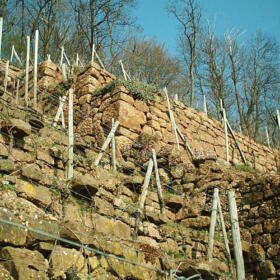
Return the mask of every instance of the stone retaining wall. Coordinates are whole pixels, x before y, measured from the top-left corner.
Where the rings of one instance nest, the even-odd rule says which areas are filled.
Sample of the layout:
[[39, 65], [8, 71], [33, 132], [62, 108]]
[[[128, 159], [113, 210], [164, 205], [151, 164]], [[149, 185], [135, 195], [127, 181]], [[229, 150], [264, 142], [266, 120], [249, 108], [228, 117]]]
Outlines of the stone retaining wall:
[[[136, 138], [142, 133], [154, 135], [158, 142], [158, 149], [175, 145], [175, 138], [169, 118], [167, 106], [165, 98], [157, 96], [155, 102], [146, 102], [139, 100], [133, 98], [127, 89], [123, 86], [118, 86], [111, 91], [105, 92], [102, 95], [94, 96], [95, 90], [100, 87], [101, 83], [87, 79], [88, 83], [86, 87], [87, 91], [76, 89], [76, 95], [77, 99], [76, 104], [77, 108], [83, 112], [83, 117], [78, 121], [77, 130], [84, 135], [92, 135], [96, 126], [102, 125], [111, 125], [111, 121], [112, 117], [119, 120], [120, 124], [118, 131], [117, 141], [121, 147], [131, 145]], [[174, 101], [172, 103], [173, 111], [176, 123], [186, 138], [190, 146], [194, 151], [207, 150], [211, 150], [215, 152], [220, 159], [225, 159], [225, 142], [223, 128], [221, 122], [208, 118], [205, 114], [188, 107], [181, 103]], [[278, 171], [280, 155], [278, 150], [268, 148], [239, 133], [235, 132], [236, 137], [248, 163], [259, 170], [266, 171]], [[242, 160], [230, 134], [229, 133], [230, 153], [230, 160], [236, 164], [242, 164]], [[91, 64], [85, 73], [95, 73], [98, 69]], [[180, 140], [181, 151], [184, 149], [182, 140]], [[111, 79], [105, 82], [109, 83]]]

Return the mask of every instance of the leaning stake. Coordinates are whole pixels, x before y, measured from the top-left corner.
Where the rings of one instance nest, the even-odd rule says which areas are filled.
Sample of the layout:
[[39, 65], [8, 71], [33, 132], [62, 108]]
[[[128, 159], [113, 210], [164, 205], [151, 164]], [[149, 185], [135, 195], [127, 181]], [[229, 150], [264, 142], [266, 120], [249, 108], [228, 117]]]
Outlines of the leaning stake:
[[232, 234], [232, 239], [233, 243], [235, 260], [236, 264], [237, 274], [237, 279], [240, 280], [245, 280], [245, 273], [244, 262], [243, 258], [241, 241], [240, 234], [238, 219], [238, 215], [236, 203], [235, 199], [235, 195], [233, 191], [229, 191], [228, 193], [228, 197], [229, 211], [231, 224]]
[[33, 68], [34, 76], [33, 88], [34, 96], [34, 101], [33, 106], [36, 111], [37, 109], [37, 74], [38, 56], [38, 39], [39, 33], [37, 29], [35, 32], [35, 36], [34, 59], [34, 70]]

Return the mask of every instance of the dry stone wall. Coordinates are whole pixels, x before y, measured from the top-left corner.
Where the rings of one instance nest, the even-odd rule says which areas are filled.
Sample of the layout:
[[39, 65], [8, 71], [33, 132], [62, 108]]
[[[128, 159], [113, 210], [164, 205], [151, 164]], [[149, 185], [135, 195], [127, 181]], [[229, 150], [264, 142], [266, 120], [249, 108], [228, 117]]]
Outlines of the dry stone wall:
[[[134, 99], [125, 87], [119, 86], [101, 92], [95, 90], [109, 84], [116, 78], [94, 64], [89, 64], [72, 82], [75, 89], [75, 106], [74, 179], [70, 181], [65, 180], [65, 171], [67, 163], [67, 134], [62, 130], [53, 128], [46, 120], [52, 112], [47, 110], [48, 100], [42, 100], [42, 107], [46, 114], [42, 119], [42, 128], [34, 127], [29, 111], [0, 102], [0, 218], [36, 228], [60, 237], [68, 239], [140, 264], [134, 265], [90, 252], [82, 252], [63, 242], [56, 242], [51, 238], [0, 223], [0, 258], [8, 261], [0, 263], [0, 274], [9, 279], [55, 279], [79, 277], [83, 279], [104, 279], [104, 274], [110, 279], [165, 279], [166, 275], [143, 267], [142, 265], [165, 271], [177, 268], [180, 263], [181, 275], [190, 276], [196, 272], [202, 273], [204, 279], [230, 279], [221, 232], [218, 224], [215, 236], [213, 258], [211, 264], [206, 261], [213, 189], [218, 186], [228, 234], [231, 241], [226, 191], [235, 190], [237, 201], [246, 274], [246, 279], [278, 279], [280, 275], [279, 212], [280, 179], [279, 175], [266, 174], [248, 169], [244, 171], [230, 166], [224, 162], [223, 133], [219, 123], [179, 103], [172, 104], [176, 122], [194, 150], [216, 151], [218, 160], [201, 157], [200, 162], [192, 163], [181, 142], [180, 151], [176, 151], [165, 100], [159, 96], [154, 103]], [[144, 178], [151, 147], [156, 147], [166, 213], [161, 215], [153, 176], [145, 204], [143, 220], [140, 225], [136, 242], [132, 241], [139, 196]], [[93, 165], [98, 151], [110, 129], [112, 117], [121, 121], [116, 137], [118, 148], [118, 173], [112, 172], [110, 155], [105, 153], [98, 168]], [[249, 159], [251, 151], [255, 151], [257, 168], [267, 171], [276, 171], [276, 165], [273, 161], [278, 152], [259, 145], [240, 135], [239, 140], [245, 156]], [[138, 136], [144, 133], [154, 136], [142, 143]], [[11, 147], [10, 128], [15, 132], [15, 142]], [[64, 112], [67, 120], [67, 105]]]
[[[96, 88], [100, 87], [100, 82], [91, 84], [86, 86], [87, 91], [77, 90], [77, 109], [82, 111], [83, 118], [77, 124], [78, 131], [85, 135], [91, 135], [94, 133], [98, 139], [102, 134], [101, 125], [110, 125], [112, 121], [112, 117], [119, 120], [120, 124], [117, 137], [118, 143], [121, 147], [127, 146], [131, 146], [134, 140], [142, 133], [155, 136], [158, 142], [157, 149], [170, 148], [175, 145], [175, 139], [168, 113], [166, 101], [163, 97], [157, 96], [154, 102], [145, 102], [141, 100], [134, 99], [131, 93], [123, 86], [117, 86], [112, 89], [104, 90], [101, 94], [96, 96]], [[192, 149], [198, 151], [204, 150], [209, 151], [214, 151], [219, 159], [225, 159], [225, 141], [223, 129], [221, 122], [208, 118], [205, 114], [188, 107], [181, 103], [174, 101], [172, 103], [173, 111], [176, 123], [186, 138]], [[278, 150], [268, 148], [239, 133], [235, 132], [236, 137], [248, 163], [259, 170], [266, 171], [277, 171], [279, 167], [280, 155]], [[233, 139], [229, 134], [230, 156], [231, 163], [242, 164], [242, 161]], [[93, 73], [97, 70], [93, 65], [85, 73]], [[183, 142], [180, 140], [181, 150], [184, 150]], [[110, 79], [106, 82], [110, 83]]]

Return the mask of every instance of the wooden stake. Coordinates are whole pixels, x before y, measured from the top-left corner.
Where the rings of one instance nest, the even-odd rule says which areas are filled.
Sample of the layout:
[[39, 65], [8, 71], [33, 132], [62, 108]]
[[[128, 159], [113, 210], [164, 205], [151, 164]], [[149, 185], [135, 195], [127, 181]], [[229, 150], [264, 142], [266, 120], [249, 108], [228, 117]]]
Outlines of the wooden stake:
[[77, 52], [76, 57], [76, 65], [78, 68], [79, 64], [79, 54]]
[[218, 206], [218, 192], [219, 192], [218, 188], [215, 188], [214, 190], [212, 207], [211, 218], [209, 233], [209, 241], [207, 257], [208, 261], [210, 261], [212, 260], [213, 248], [214, 241], [214, 237], [216, 222], [216, 218]]
[[141, 195], [139, 199], [139, 209], [137, 210], [135, 224], [133, 235], [133, 240], [136, 240], [138, 233], [140, 221], [143, 214], [144, 205], [146, 198], [149, 184], [152, 172], [153, 166], [153, 161], [152, 156], [149, 161], [147, 171], [145, 177]]
[[180, 137], [184, 143], [185, 146], [189, 152], [191, 156], [192, 157], [193, 157], [193, 153], [192, 150], [183, 134], [181, 132], [177, 125], [176, 124], [176, 129]]
[[146, 198], [149, 184], [153, 168], [153, 160], [154, 159], [150, 158], [148, 165], [147, 171], [145, 177], [142, 189], [142, 191], [141, 195], [139, 199], [139, 207], [142, 211], [144, 209], [144, 205]]
[[66, 54], [64, 50], [64, 54], [63, 52], [64, 56], [64, 57], [68, 65], [70, 66], [70, 63]]
[[12, 49], [10, 58], [10, 62], [12, 62], [14, 51], [14, 45], [12, 45]]
[[67, 175], [67, 179], [71, 179], [73, 176], [73, 148], [74, 142], [73, 123], [73, 89], [71, 89], [69, 90], [68, 103], [68, 158]]
[[225, 228], [224, 218], [223, 216], [221, 204], [219, 196], [218, 197], [218, 204], [217, 202], [219, 216], [222, 228], [223, 237], [224, 241], [224, 246], [225, 244], [227, 258], [229, 270], [232, 275], [231, 255], [230, 252], [229, 244], [227, 236], [226, 227]]
[[[116, 148], [115, 139], [115, 135], [113, 135], [112, 140], [112, 163], [114, 172], [116, 172], [117, 168], [116, 170]], [[112, 126], [113, 128], [115, 121], [114, 123], [114, 118], [112, 118]]]
[[24, 97], [25, 101], [25, 105], [28, 106], [28, 93], [29, 87], [28, 89], [29, 77], [29, 68], [30, 52], [30, 36], [27, 36], [27, 43], [26, 58], [25, 65], [26, 63], [25, 76], [25, 95]]
[[33, 87], [34, 97], [34, 101], [33, 106], [36, 111], [37, 109], [37, 74], [38, 56], [38, 39], [39, 33], [37, 29], [35, 32], [35, 39], [34, 56], [34, 70], [33, 68], [34, 76]]
[[277, 113], [277, 117], [278, 127], [280, 131], [280, 110], [279, 108], [276, 112]]
[[62, 80], [64, 84], [67, 84], [67, 74], [66, 67], [65, 63], [62, 63]]
[[94, 62], [95, 52], [95, 44], [93, 44], [92, 47], [92, 51], [91, 62]]
[[[59, 107], [56, 114], [55, 119], [54, 117], [53, 127], [56, 127], [57, 125], [57, 123], [59, 119], [60, 115], [63, 115], [63, 108], [66, 98], [66, 96], [61, 97], [63, 98], [59, 97], [60, 104], [59, 102]], [[64, 115], [63, 118], [64, 120]]]
[[49, 54], [47, 54], [47, 61], [50, 62], [51, 62], [51, 55]]
[[20, 81], [18, 78], [17, 80], [16, 95], [16, 105], [20, 104], [19, 103], [19, 91]]
[[239, 152], [244, 164], [246, 164], [246, 160], [244, 155], [235, 136], [235, 135], [228, 121], [226, 121], [227, 125], [227, 126], [232, 136], [239, 151]]
[[229, 162], [229, 149], [228, 138], [227, 125], [227, 121], [225, 109], [223, 107], [223, 123], [225, 136], [225, 140], [226, 154], [226, 161]]
[[9, 65], [9, 60], [7, 60], [5, 70], [4, 85], [4, 92], [5, 94], [7, 90], [8, 80]]
[[125, 70], [121, 59], [119, 62], [119, 63], [121, 67], [122, 73], [125, 81], [127, 81], [126, 71]]
[[64, 54], [64, 46], [62, 46], [61, 49], [61, 53], [60, 64], [60, 68], [62, 66]]
[[174, 96], [174, 100], [177, 101], [178, 101], [178, 94], [175, 94]]
[[172, 112], [170, 104], [168, 94], [166, 86], [164, 89], [163, 89], [166, 96], [167, 103], [168, 107], [169, 115], [172, 127], [175, 135], [175, 139], [178, 151], [180, 149], [178, 137], [177, 132], [175, 120]]
[[108, 146], [116, 131], [119, 125], [119, 121], [115, 121], [113, 126], [103, 145], [100, 152], [97, 157], [94, 164], [96, 165], [94, 166], [98, 166], [99, 163], [102, 157], [104, 152]]
[[164, 202], [162, 192], [160, 180], [158, 169], [157, 161], [156, 157], [156, 153], [154, 149], [152, 149], [152, 153], [154, 166], [156, 180], [157, 188], [158, 197], [160, 206], [160, 210], [162, 214], [165, 214]]
[[13, 56], [15, 55], [17, 61], [18, 61], [21, 65], [22, 63], [15, 49], [14, 44], [12, 47], [11, 58], [10, 56], [10, 61], [12, 64]]
[[208, 115], [207, 106], [206, 97], [204, 93], [203, 95], [203, 100], [204, 112], [207, 116]]
[[67, 178], [69, 179], [73, 177], [73, 147], [74, 143], [73, 124], [73, 89], [71, 89], [69, 90], [68, 103], [68, 159]]
[[270, 141], [268, 131], [267, 125], [265, 128], [266, 136], [266, 141], [269, 148], [270, 146]]
[[238, 219], [238, 215], [236, 203], [235, 199], [235, 195], [233, 191], [229, 191], [228, 194], [229, 213], [230, 215], [232, 233], [232, 237], [234, 250], [235, 259], [237, 272], [237, 279], [240, 280], [245, 280], [245, 272], [243, 256], [242, 251], [242, 246], [241, 242], [239, 226]]
[[3, 23], [3, 19], [4, 18], [0, 17], [0, 58], [1, 60], [1, 56], [2, 52], [1, 53], [2, 47], [2, 37]]

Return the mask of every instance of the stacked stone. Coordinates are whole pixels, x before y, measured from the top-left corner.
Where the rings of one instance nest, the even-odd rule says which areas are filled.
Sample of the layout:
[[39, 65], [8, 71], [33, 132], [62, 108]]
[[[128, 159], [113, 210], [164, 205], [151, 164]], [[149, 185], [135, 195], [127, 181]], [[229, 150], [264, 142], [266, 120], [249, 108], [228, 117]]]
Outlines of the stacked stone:
[[[105, 85], [116, 79], [115, 76], [108, 72], [102, 68], [96, 63], [94, 62], [90, 62], [90, 63], [86, 65], [84, 69], [78, 74], [75, 87], [75, 93], [77, 97], [78, 98], [82, 97], [87, 98], [91, 98], [87, 95], [92, 95], [92, 94], [96, 89]], [[83, 96], [88, 96], [86, 97]]]
[[[230, 189], [235, 190], [237, 201], [243, 249], [248, 278], [261, 275], [262, 279], [275, 279], [280, 272], [279, 259], [279, 193], [280, 176], [243, 172], [217, 161], [213, 153], [196, 154], [197, 161], [195, 167], [183, 152], [172, 149], [164, 154], [158, 153], [159, 171], [162, 186], [167, 184], [174, 190], [168, 193], [164, 187], [165, 216], [161, 215], [157, 193], [149, 188], [144, 211], [145, 217], [139, 228], [139, 233], [136, 244], [131, 241], [135, 223], [135, 213], [140, 190], [144, 180], [143, 169], [136, 164], [137, 154], [126, 156], [124, 163], [119, 162], [120, 167], [117, 175], [110, 171], [110, 159], [105, 154], [101, 161], [104, 168], [94, 168], [93, 163], [97, 155], [90, 143], [86, 141], [89, 136], [81, 137], [84, 142], [82, 146], [75, 141], [74, 170], [74, 177], [70, 184], [64, 178], [67, 161], [67, 136], [57, 130], [45, 127], [33, 134], [30, 125], [19, 118], [21, 111], [11, 110], [15, 117], [7, 121], [5, 117], [0, 123], [0, 217], [18, 223], [24, 224], [79, 243], [91, 245], [95, 248], [144, 264], [149, 264], [162, 269], [169, 266], [164, 253], [175, 260], [171, 268], [176, 269], [181, 261], [193, 264], [193, 266], [180, 268], [187, 275], [195, 269], [204, 273], [206, 279], [218, 279], [221, 274], [228, 272], [224, 245], [218, 228], [215, 236], [213, 258], [211, 264], [205, 262], [207, 251], [213, 189], [219, 185], [221, 202], [225, 218], [227, 232], [231, 233], [226, 202], [226, 190]], [[162, 279], [158, 275], [139, 267], [134, 267], [90, 253], [83, 255], [75, 248], [66, 248], [65, 244], [54, 245], [54, 241], [47, 237], [0, 223], [0, 257], [11, 260], [4, 263], [5, 269], [13, 276], [21, 275], [21, 279], [47, 279], [47, 271], [51, 271], [53, 279], [65, 278], [71, 269], [76, 266], [78, 276], [83, 279], [89, 274], [92, 278], [99, 279], [106, 273], [110, 279], [126, 278], [149, 279]], [[124, 93], [124, 88], [115, 89], [112, 99], [109, 94], [97, 99], [100, 101], [99, 112], [92, 116], [95, 125], [94, 130], [103, 129], [101, 123], [111, 122], [117, 111], [109, 109], [116, 103], [119, 108], [128, 103], [138, 115], [141, 109], [132, 105], [132, 97]], [[121, 119], [123, 128], [132, 127], [136, 136], [146, 125], [151, 127], [146, 119], [134, 123], [124, 115]], [[14, 133], [15, 143], [9, 155], [10, 140], [9, 136], [1, 134], [11, 129]], [[83, 266], [86, 260], [91, 266]], [[99, 113], [99, 122], [94, 120]], [[162, 267], [160, 257], [164, 263]]]
[[[24, 72], [23, 70], [15, 66], [10, 64], [9, 67], [8, 76], [7, 91], [12, 93], [13, 95], [14, 93], [16, 88], [17, 78], [18, 78], [22, 79]], [[0, 83], [3, 88], [4, 88], [4, 83], [6, 67], [6, 61], [0, 60]]]
[[[120, 125], [117, 138], [120, 146], [130, 146], [137, 137], [142, 133], [153, 135], [157, 138], [159, 151], [163, 147], [174, 147], [175, 143], [175, 138], [169, 117], [167, 105], [165, 100], [158, 96], [155, 102], [146, 102], [134, 99], [125, 87], [119, 86], [111, 92], [108, 92], [103, 95], [94, 97], [89, 95], [82, 96], [79, 100], [81, 105], [81, 109], [85, 115], [93, 116], [92, 123], [99, 122], [104, 125], [110, 125], [112, 116], [120, 121]], [[206, 115], [186, 106], [179, 102], [174, 102], [174, 115], [177, 125], [186, 138], [193, 150], [214, 151], [219, 159], [225, 159], [225, 142], [223, 128], [220, 122], [210, 119]], [[279, 166], [280, 154], [276, 149], [270, 149], [236, 132], [237, 139], [248, 163], [259, 170], [266, 171], [277, 171], [277, 166]], [[230, 137], [230, 160], [235, 164], [242, 164], [242, 160], [231, 136]], [[85, 135], [88, 128], [89, 135], [93, 131], [88, 127], [84, 130]], [[183, 142], [180, 139], [181, 150], [184, 150]], [[83, 123], [79, 126], [82, 130]], [[96, 87], [101, 86], [98, 83]]]
[[[43, 91], [52, 92], [56, 87], [56, 86], [62, 82], [62, 75], [57, 65], [51, 61], [45, 61], [38, 65], [38, 69], [37, 80], [38, 91]], [[29, 91], [29, 95], [32, 99], [33, 95], [33, 81], [34, 83], [33, 74], [33, 67], [30, 67], [29, 72], [29, 80], [28, 85]], [[21, 96], [24, 96], [25, 90], [25, 83], [22, 83], [22, 85], [20, 89]], [[40, 92], [38, 92], [38, 97], [40, 96]]]
[[248, 253], [249, 257], [246, 266], [248, 272], [255, 273], [262, 279], [276, 279], [280, 272], [280, 234], [280, 213], [278, 207], [279, 207], [280, 183], [280, 177], [267, 176], [267, 177], [251, 181], [248, 185], [243, 185], [240, 189], [242, 196], [242, 207], [240, 211], [241, 221], [241, 227], [249, 229], [246, 235], [246, 240], [253, 244], [249, 247]]

